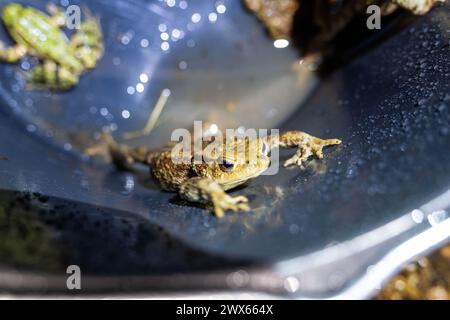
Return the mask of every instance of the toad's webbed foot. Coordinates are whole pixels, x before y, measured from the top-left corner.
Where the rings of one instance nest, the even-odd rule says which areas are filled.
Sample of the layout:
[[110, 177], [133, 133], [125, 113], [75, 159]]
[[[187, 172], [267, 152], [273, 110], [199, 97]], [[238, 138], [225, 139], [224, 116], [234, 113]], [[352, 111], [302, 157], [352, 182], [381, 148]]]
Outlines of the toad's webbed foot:
[[223, 217], [226, 210], [239, 211], [249, 211], [248, 200], [245, 196], [241, 196], [233, 197], [227, 194], [218, 183], [210, 179], [204, 178], [196, 177], [188, 180], [181, 185], [179, 192], [180, 196], [188, 201], [201, 203], [211, 205], [214, 213], [218, 218]]
[[316, 156], [319, 160], [323, 158], [323, 148], [327, 146], [336, 145], [341, 144], [341, 140], [337, 139], [321, 139], [310, 135], [304, 132], [300, 131], [288, 131], [280, 136], [279, 146], [284, 147], [297, 147], [297, 153], [284, 163], [285, 167], [293, 165], [303, 167], [304, 163], [312, 156]]

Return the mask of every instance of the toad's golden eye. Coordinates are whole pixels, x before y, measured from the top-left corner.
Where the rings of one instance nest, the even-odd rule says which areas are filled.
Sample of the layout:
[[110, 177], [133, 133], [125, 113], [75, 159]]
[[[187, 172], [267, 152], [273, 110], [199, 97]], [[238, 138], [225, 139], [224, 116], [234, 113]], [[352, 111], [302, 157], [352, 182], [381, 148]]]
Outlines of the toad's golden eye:
[[228, 172], [232, 171], [234, 168], [234, 163], [229, 162], [225, 160], [224, 159], [221, 165], [222, 170]]

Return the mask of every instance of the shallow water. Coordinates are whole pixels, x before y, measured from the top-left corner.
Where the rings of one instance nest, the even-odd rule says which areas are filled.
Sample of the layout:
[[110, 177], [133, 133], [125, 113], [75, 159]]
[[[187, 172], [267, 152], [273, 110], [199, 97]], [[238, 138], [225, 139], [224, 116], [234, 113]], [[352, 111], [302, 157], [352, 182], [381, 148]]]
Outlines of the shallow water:
[[[27, 59], [16, 65], [0, 64], [0, 97], [18, 118], [19, 123], [32, 133], [37, 133], [55, 142], [68, 151], [81, 149], [92, 141], [93, 134], [107, 130], [112, 131], [119, 140], [123, 133], [142, 129], [164, 89], [171, 94], [152, 135], [128, 143], [164, 144], [169, 141], [171, 132], [176, 128], [191, 128], [193, 120], [202, 120], [229, 128], [245, 127], [270, 128], [278, 126], [299, 104], [309, 94], [316, 83], [315, 76], [305, 67], [295, 72], [293, 67], [299, 55], [293, 47], [277, 48], [256, 19], [246, 11], [239, 1], [222, 1], [218, 2], [198, 1], [179, 2], [174, 6], [163, 1], [114, 1], [98, 0], [89, 2], [90, 10], [100, 17], [105, 40], [106, 53], [94, 69], [81, 76], [79, 84], [69, 92], [26, 91], [24, 74], [37, 62], [33, 59]], [[42, 9], [47, 1], [21, 1]], [[2, 28], [0, 38], [8, 40], [7, 32]], [[0, 7], [9, 1], [1, 0]], [[71, 4], [84, 3], [71, 0]]]

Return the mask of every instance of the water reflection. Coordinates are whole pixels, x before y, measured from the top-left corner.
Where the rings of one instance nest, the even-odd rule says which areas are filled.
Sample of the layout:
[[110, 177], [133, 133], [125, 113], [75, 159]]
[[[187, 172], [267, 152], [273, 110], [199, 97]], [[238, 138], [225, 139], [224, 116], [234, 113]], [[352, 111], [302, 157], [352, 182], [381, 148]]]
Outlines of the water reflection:
[[[128, 215], [121, 212], [45, 196], [37, 193], [25, 193], [0, 191], [0, 264], [4, 267], [54, 273], [65, 276], [67, 266], [74, 264], [79, 266], [84, 274], [134, 274], [150, 275], [184, 271], [219, 269], [242, 263], [242, 261], [228, 260], [193, 249], [181, 243], [160, 228], [152, 225], [137, 216]], [[133, 177], [128, 177], [124, 188], [131, 190], [134, 184]]]

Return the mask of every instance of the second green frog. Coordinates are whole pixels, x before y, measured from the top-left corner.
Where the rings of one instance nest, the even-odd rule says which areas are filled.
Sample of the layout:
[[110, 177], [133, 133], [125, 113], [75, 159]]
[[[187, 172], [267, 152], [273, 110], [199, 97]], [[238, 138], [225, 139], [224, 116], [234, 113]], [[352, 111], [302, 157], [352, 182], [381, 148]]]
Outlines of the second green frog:
[[98, 19], [85, 10], [85, 19], [76, 27], [70, 40], [62, 29], [66, 24], [66, 15], [64, 10], [52, 4], [47, 5], [48, 14], [34, 8], [15, 3], [10, 3], [3, 8], [2, 19], [6, 28], [16, 44], [10, 47], [5, 47], [0, 41], [0, 60], [11, 63], [17, 62], [27, 54], [39, 58], [39, 64], [31, 71], [29, 79], [30, 87], [46, 88], [54, 90], [67, 90], [78, 83], [80, 75], [88, 69], [94, 68], [104, 52], [102, 31]]

